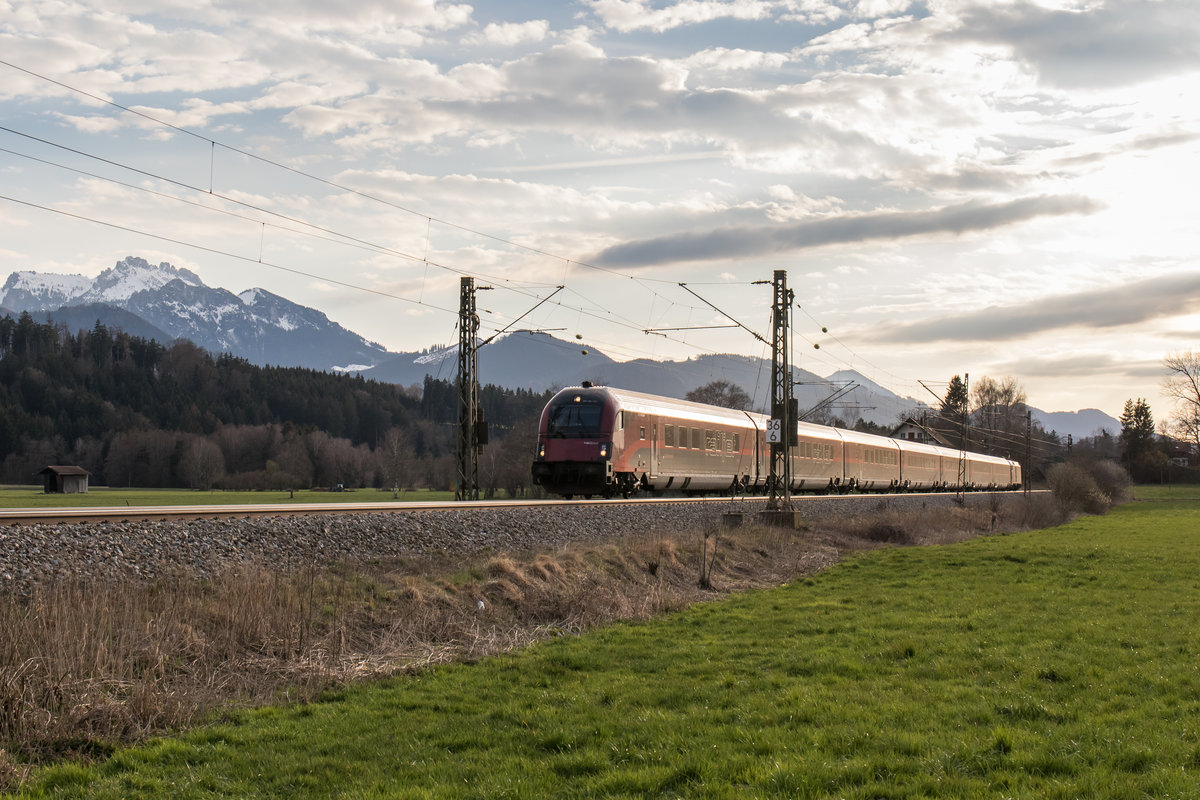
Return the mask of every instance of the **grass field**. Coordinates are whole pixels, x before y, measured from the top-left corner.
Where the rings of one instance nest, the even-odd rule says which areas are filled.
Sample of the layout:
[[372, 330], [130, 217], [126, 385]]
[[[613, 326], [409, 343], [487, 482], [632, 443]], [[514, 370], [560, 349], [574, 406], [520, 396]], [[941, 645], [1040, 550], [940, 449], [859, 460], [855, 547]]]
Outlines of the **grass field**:
[[[198, 491], [179, 489], [151, 489], [98, 487], [93, 485], [86, 494], [45, 494], [41, 486], [17, 485], [2, 485], [0, 489], [0, 508], [18, 508], [135, 506], [216, 505], [293, 503], [297, 504], [330, 503], [393, 502], [393, 493], [389, 490], [364, 489], [339, 492], [305, 490], [285, 491]], [[408, 490], [400, 493], [397, 502], [442, 501], [453, 499], [453, 491]]]
[[693, 608], [653, 622], [617, 625], [579, 638], [564, 638], [475, 663], [445, 666], [339, 693], [318, 704], [237, 714], [228, 721], [117, 754], [99, 765], [50, 767], [27, 784], [21, 797], [327, 797], [354, 798], [587, 797], [805, 798], [1191, 798], [1200, 791], [1200, 503], [1158, 498], [1049, 530], [996, 536], [940, 547], [882, 549], [860, 555], [810, 579]]
[[1133, 487], [1132, 493], [1134, 498], [1141, 500], [1200, 500], [1200, 484], [1179, 484], [1175, 485], [1140, 485]]

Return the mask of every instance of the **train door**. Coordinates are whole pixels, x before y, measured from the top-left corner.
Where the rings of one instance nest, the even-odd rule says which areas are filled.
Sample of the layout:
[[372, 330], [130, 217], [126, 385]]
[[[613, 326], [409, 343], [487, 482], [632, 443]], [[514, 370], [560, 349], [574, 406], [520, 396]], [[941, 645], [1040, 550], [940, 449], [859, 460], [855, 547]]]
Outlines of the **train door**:
[[650, 443], [650, 456], [649, 473], [652, 478], [658, 476], [658, 465], [657, 460], [658, 452], [658, 427], [657, 422], [652, 415], [650, 419], [651, 436]]

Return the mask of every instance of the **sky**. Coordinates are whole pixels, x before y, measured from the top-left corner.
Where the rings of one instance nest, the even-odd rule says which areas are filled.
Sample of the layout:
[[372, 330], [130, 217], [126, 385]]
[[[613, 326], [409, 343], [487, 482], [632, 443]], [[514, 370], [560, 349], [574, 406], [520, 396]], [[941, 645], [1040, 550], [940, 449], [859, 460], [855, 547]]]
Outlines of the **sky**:
[[1171, 411], [1160, 390], [1166, 354], [1200, 347], [1200, 4], [1192, 0], [926, 0], [511, 0], [500, 2], [269, 0], [0, 0], [0, 270], [94, 275], [130, 254], [194, 270], [207, 284], [238, 292], [258, 286], [308, 306], [396, 352], [455, 342], [461, 276], [476, 278], [483, 336], [511, 326], [549, 331], [617, 358], [682, 359], [727, 352], [769, 357], [772, 274], [783, 269], [795, 297], [793, 362], [822, 376], [849, 368], [901, 394], [932, 402], [955, 374], [1017, 378], [1033, 406], [1050, 411], [1097, 408], [1118, 417], [1127, 398], [1147, 398], [1160, 421]]

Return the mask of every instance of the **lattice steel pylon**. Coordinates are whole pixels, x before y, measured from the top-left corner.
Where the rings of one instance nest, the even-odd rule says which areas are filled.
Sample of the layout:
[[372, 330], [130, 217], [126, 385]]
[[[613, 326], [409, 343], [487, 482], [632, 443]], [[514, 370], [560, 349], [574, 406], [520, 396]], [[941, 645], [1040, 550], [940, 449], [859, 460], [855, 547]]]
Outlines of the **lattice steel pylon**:
[[1026, 430], [1025, 439], [1025, 456], [1022, 477], [1022, 487], [1024, 495], [1029, 495], [1030, 491], [1030, 477], [1032, 474], [1032, 412], [1027, 410]]
[[968, 464], [967, 456], [968, 448], [970, 404], [969, 397], [969, 373], [964, 373], [964, 392], [966, 397], [961, 412], [961, 443], [958, 467], [958, 486], [956, 492], [956, 501], [961, 504], [965, 503], [965, 494], [967, 490]]
[[771, 408], [772, 429], [768, 433], [770, 449], [769, 496], [766, 508], [770, 511], [791, 511], [791, 464], [789, 453], [795, 439], [794, 434], [796, 410], [792, 401], [793, 382], [788, 347], [792, 303], [794, 295], [787, 289], [786, 270], [775, 270], [773, 277], [772, 389]]
[[479, 500], [478, 466], [479, 440], [479, 421], [477, 360], [479, 319], [476, 309], [476, 289], [473, 277], [462, 277], [460, 283], [460, 295], [458, 365], [459, 413], [458, 421], [457, 478], [454, 500]]

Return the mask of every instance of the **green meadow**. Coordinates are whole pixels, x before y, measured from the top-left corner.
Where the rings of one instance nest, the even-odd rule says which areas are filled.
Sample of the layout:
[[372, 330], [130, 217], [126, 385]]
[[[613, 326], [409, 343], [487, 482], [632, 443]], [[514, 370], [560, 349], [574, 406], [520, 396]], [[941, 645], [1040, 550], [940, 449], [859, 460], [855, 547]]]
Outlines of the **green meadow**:
[[245, 491], [119, 488], [92, 486], [86, 494], [46, 494], [41, 486], [17, 485], [0, 485], [0, 508], [73, 508], [141, 506], [341, 503], [443, 501], [453, 499], [453, 491], [409, 490], [401, 492], [395, 499], [391, 490], [361, 489], [338, 492], [309, 490], [281, 491], [277, 490]]
[[243, 712], [191, 732], [119, 752], [91, 766], [68, 765], [44, 769], [26, 785], [20, 797], [639, 798], [1193, 798], [1200, 790], [1200, 502], [1159, 497], [1051, 529], [982, 538], [954, 545], [882, 549], [860, 554], [812, 578], [699, 606], [651, 622], [615, 625], [581, 637], [565, 637], [476, 663], [449, 665], [350, 689], [314, 704]]

